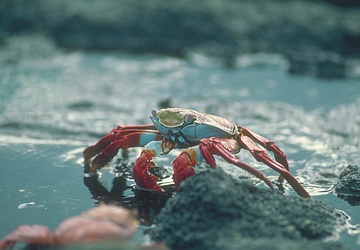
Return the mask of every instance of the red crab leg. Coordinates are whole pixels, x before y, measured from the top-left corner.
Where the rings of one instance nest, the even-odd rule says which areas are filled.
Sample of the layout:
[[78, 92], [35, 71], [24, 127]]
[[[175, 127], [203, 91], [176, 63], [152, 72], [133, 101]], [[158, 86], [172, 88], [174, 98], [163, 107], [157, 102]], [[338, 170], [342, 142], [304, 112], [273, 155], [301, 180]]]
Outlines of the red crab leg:
[[[275, 142], [257, 134], [250, 130], [246, 128], [238, 126], [240, 133], [248, 136], [254, 141], [262, 146], [268, 150], [274, 153], [275, 160], [285, 167], [289, 172], [289, 168], [286, 156], [282, 151], [275, 143]], [[281, 182], [284, 180], [284, 176], [280, 175], [278, 181]]]
[[137, 125], [127, 126], [119, 125], [108, 134], [103, 137], [95, 144], [86, 148], [83, 153], [85, 163], [90, 163], [91, 158], [102, 151], [104, 149], [111, 143], [116, 140], [122, 136], [124, 136], [127, 134], [137, 132], [143, 132], [150, 131], [152, 132], [157, 130], [153, 124], [148, 124], [146, 125]]
[[213, 155], [214, 154], [218, 155], [224, 159], [228, 162], [237, 166], [252, 174], [258, 178], [262, 180], [272, 189], [274, 189], [273, 185], [269, 179], [265, 175], [259, 171], [244, 163], [237, 159], [232, 153], [238, 152], [238, 145], [236, 140], [231, 139], [209, 138], [211, 139], [205, 139], [201, 140], [200, 147], [200, 151], [205, 160], [210, 166], [214, 167], [216, 164]]
[[288, 170], [281, 164], [277, 162], [270, 158], [268, 154], [262, 149], [248, 136], [242, 134], [239, 138], [239, 143], [250, 152], [257, 161], [265, 163], [267, 165], [282, 175], [300, 196], [307, 198], [310, 198], [310, 195], [308, 193]]
[[152, 159], [161, 154], [166, 154], [170, 152], [174, 148], [175, 144], [174, 142], [164, 140], [160, 141], [155, 141], [153, 140], [145, 146], [140, 155], [137, 159], [133, 168], [133, 176], [138, 188], [147, 190], [154, 191], [162, 192], [164, 190], [156, 183], [159, 178], [152, 174], [148, 171], [150, 168], [154, 168], [156, 165]]
[[178, 190], [180, 183], [191, 176], [196, 174], [194, 169], [195, 165], [200, 163], [202, 161], [201, 154], [200, 154], [198, 146], [194, 146], [187, 149], [183, 151], [174, 159], [172, 163], [173, 167], [173, 178], [174, 182], [175, 190]]
[[[96, 156], [91, 163], [91, 166], [89, 170], [90, 175], [96, 174], [97, 170], [101, 168], [105, 165], [117, 154], [119, 149], [125, 149], [130, 147], [143, 146], [152, 141], [161, 139], [161, 135], [156, 131], [144, 130], [147, 132], [139, 132], [125, 133], [125, 135], [121, 132], [122, 133], [112, 135], [112, 142], [109, 138], [110, 134], [104, 137], [100, 140], [99, 147], [106, 143], [110, 141], [108, 145], [103, 149], [101, 153]], [[85, 157], [85, 164], [88, 163]], [[84, 155], [87, 153], [85, 148]]]
[[183, 151], [178, 157], [174, 159], [173, 163], [174, 173], [173, 177], [175, 184], [175, 188], [177, 189], [180, 183], [187, 178], [195, 174], [193, 167], [198, 164], [204, 159], [212, 168], [216, 168], [216, 163], [213, 154], [219, 155], [228, 162], [237, 166], [254, 175], [258, 178], [262, 180], [272, 189], [274, 188], [270, 180], [263, 174], [255, 169], [240, 161], [231, 153], [239, 152], [239, 147], [236, 141], [237, 140], [229, 139], [209, 138], [211, 139], [202, 139], [199, 145], [195, 146]]

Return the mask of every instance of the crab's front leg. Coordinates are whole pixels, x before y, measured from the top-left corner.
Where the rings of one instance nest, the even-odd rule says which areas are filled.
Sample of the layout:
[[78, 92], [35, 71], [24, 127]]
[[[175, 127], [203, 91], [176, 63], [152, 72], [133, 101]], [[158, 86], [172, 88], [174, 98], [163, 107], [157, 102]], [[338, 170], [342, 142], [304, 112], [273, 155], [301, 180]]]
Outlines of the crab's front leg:
[[145, 146], [140, 155], [137, 159], [133, 168], [133, 176], [138, 188], [146, 190], [154, 191], [163, 192], [163, 189], [156, 183], [159, 179], [158, 177], [149, 172], [149, 169], [153, 168], [157, 165], [153, 160], [156, 156], [169, 153], [175, 146], [175, 142], [164, 140], [160, 141], [152, 141]]
[[196, 174], [194, 167], [198, 164], [200, 164], [203, 159], [198, 146], [194, 146], [187, 149], [183, 151], [174, 159], [172, 163], [173, 167], [173, 178], [174, 182], [175, 190], [177, 190], [181, 182], [190, 177], [191, 176]]

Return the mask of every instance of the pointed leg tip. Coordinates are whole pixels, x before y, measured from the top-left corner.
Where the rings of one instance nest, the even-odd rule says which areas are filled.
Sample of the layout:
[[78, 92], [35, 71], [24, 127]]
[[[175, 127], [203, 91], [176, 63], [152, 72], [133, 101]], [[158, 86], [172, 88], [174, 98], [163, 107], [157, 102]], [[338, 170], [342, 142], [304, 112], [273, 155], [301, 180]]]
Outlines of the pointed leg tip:
[[90, 167], [91, 169], [90, 163], [86, 162], [84, 162], [84, 173], [89, 173], [90, 171]]
[[311, 197], [309, 193], [305, 191], [306, 192], [303, 192], [300, 194], [299, 195], [304, 198], [311, 199]]
[[279, 183], [283, 183], [284, 179], [285, 178], [281, 175], [279, 175], [278, 180]]
[[157, 186], [154, 191], [157, 192], [161, 193], [165, 192], [165, 190], [159, 186]]

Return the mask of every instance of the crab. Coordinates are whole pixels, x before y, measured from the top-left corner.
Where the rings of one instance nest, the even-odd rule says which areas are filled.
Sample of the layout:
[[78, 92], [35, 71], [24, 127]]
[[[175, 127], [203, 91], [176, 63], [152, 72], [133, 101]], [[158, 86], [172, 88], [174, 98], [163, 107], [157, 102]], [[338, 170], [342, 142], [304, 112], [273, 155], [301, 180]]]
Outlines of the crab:
[[[256, 160], [269, 166], [280, 174], [278, 181], [283, 182], [284, 178], [300, 196], [310, 198], [309, 194], [289, 171], [289, 167], [286, 156], [274, 142], [259, 135], [244, 127], [238, 126], [230, 120], [222, 117], [182, 108], [169, 108], [160, 110], [152, 109], [150, 117], [152, 124], [127, 126], [119, 125], [93, 145], [86, 148], [83, 152], [86, 175], [96, 175], [98, 170], [104, 166], [114, 158], [120, 149], [126, 149], [132, 147], [143, 147], [142, 152], [135, 162], [133, 169], [133, 177], [139, 189], [161, 192], [164, 190], [157, 184], [159, 177], [152, 174], [150, 170], [156, 167], [155, 158], [161, 155], [167, 154], [174, 149], [182, 149], [181, 153], [172, 161], [175, 190], [179, 188], [179, 184], [196, 173], [194, 168], [204, 160], [212, 169], [217, 167], [214, 155], [220, 156], [228, 162], [250, 173], [263, 181], [273, 190], [274, 186], [267, 176], [238, 159], [235, 155], [242, 149], [248, 150]], [[273, 153], [275, 160], [268, 155], [265, 149]]]

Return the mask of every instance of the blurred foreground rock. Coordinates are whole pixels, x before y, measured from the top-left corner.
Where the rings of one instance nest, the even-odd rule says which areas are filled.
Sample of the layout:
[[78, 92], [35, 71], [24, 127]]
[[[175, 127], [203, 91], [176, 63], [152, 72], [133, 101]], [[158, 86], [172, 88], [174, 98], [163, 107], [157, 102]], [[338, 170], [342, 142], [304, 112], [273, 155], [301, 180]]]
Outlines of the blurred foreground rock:
[[261, 189], [250, 184], [239, 181], [219, 170], [202, 172], [186, 181], [179, 191], [166, 205], [156, 219], [155, 228], [150, 234], [155, 241], [163, 241], [172, 249], [297, 249], [343, 249], [341, 245], [334, 243], [325, 243], [321, 241], [328, 237], [335, 236], [344, 225], [344, 218], [335, 210], [322, 203], [308, 199], [283, 195], [268, 189]]
[[294, 0], [280, 1], [276, 0], [262, 1], [244, 0], [240, 1], [230, 0], [218, 1], [214, 0], [196, 1], [187, 0], [179, 1], [170, 1], [155, 0], [149, 1], [119, 0], [74, 0], [53, 1], [41, 0], [2, 0], [0, 4], [0, 42], [12, 35], [28, 33], [40, 33], [52, 37], [57, 45], [69, 48], [105, 50], [124, 50], [139, 53], [145, 52], [170, 54], [180, 56], [187, 56], [189, 52], [195, 51], [222, 58], [225, 65], [231, 67], [236, 66], [236, 57], [245, 53], [278, 53], [284, 55], [289, 61], [289, 72], [296, 74], [311, 74], [321, 77], [339, 78], [357, 75], [356, 67], [360, 54], [360, 8], [342, 8], [330, 3], [335, 1], [306, 1]]

